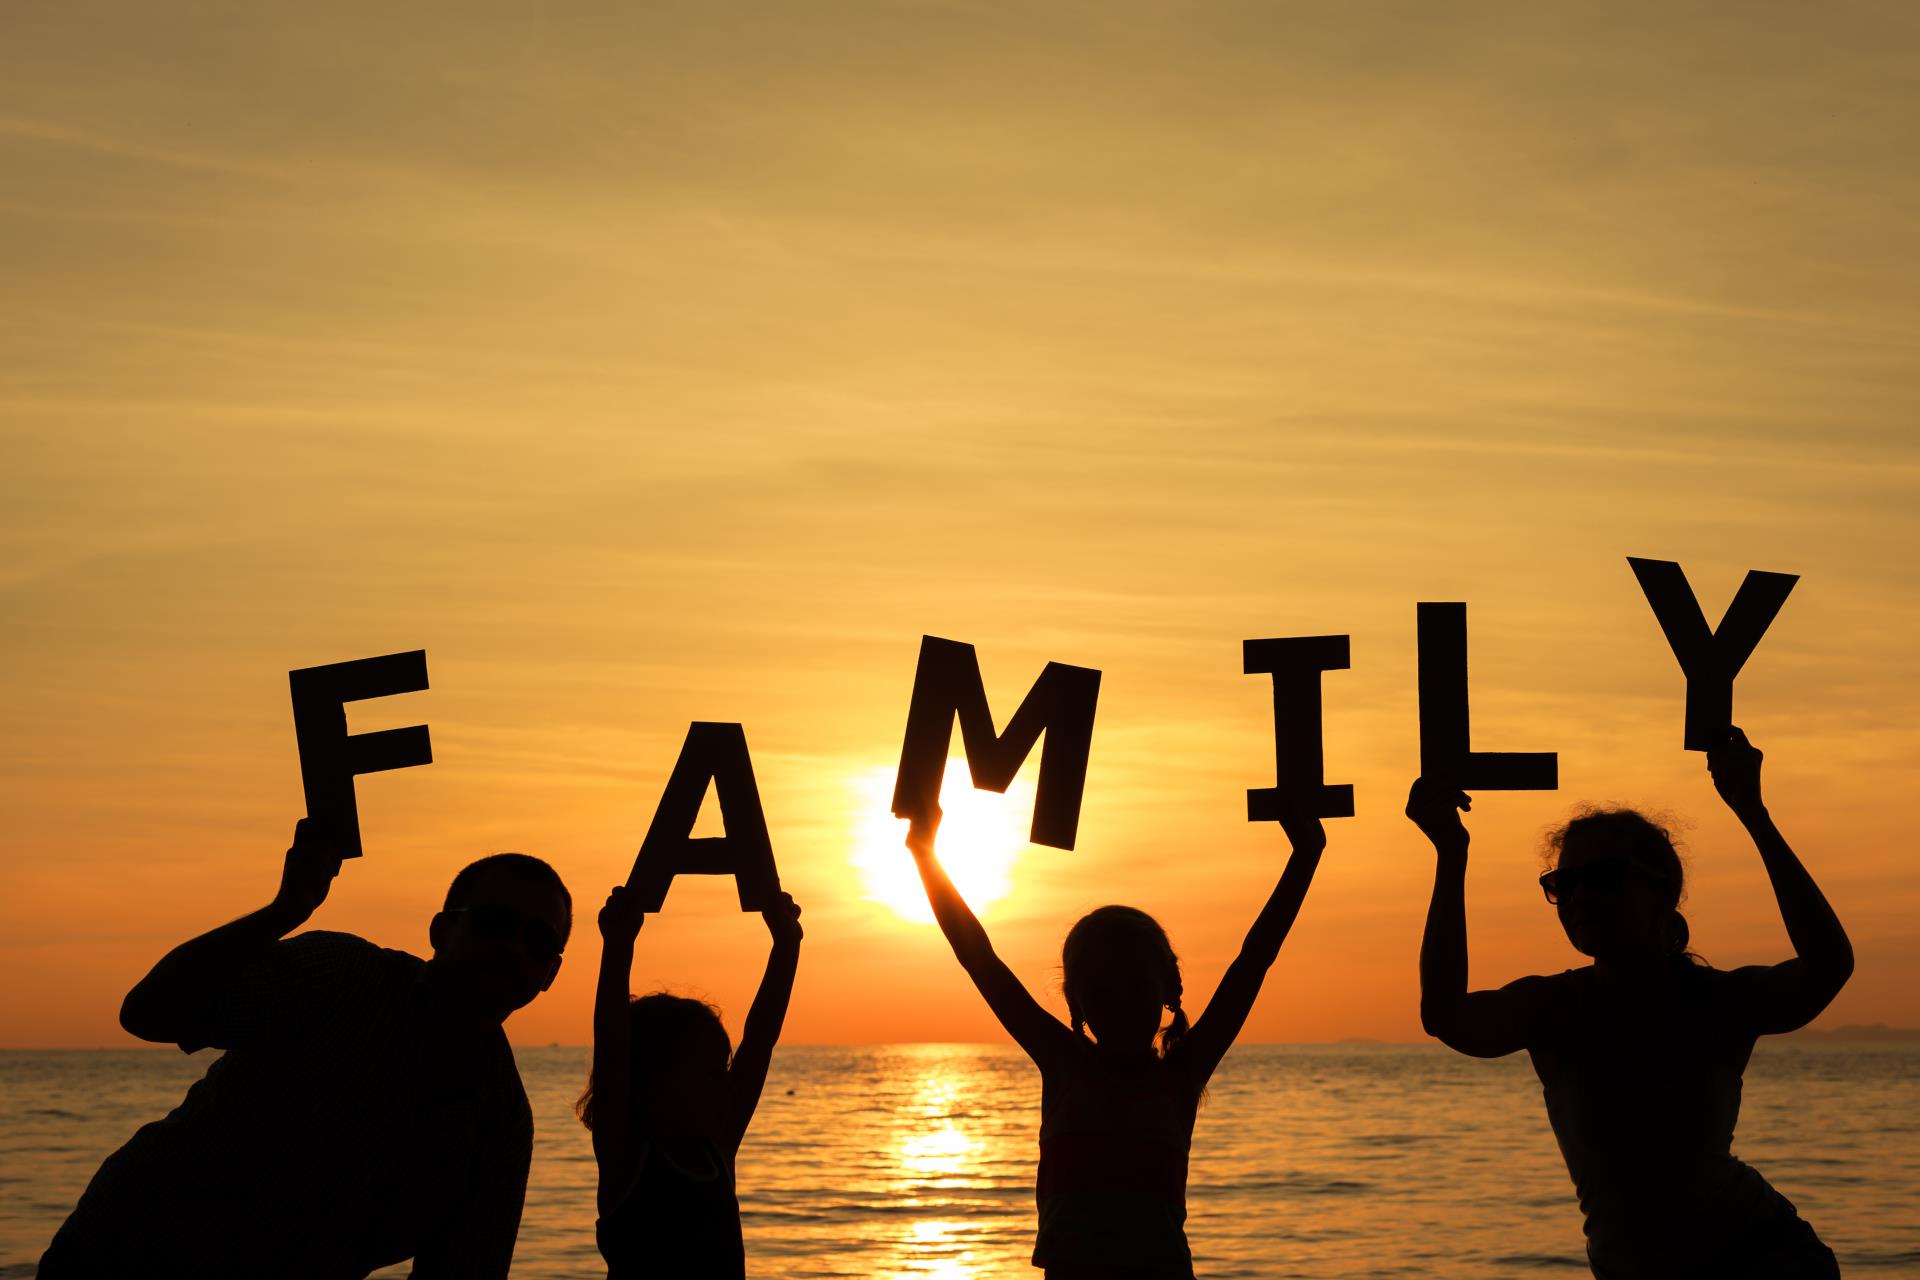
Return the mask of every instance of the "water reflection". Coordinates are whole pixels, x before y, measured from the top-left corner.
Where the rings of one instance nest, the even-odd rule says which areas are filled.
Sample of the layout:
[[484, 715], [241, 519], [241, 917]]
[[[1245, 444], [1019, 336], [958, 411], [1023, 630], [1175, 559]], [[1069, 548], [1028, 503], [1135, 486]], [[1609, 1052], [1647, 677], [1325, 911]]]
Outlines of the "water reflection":
[[985, 1140], [968, 1128], [968, 1119], [979, 1114], [979, 1100], [973, 1096], [970, 1065], [959, 1052], [934, 1050], [917, 1068], [894, 1115], [896, 1184], [896, 1204], [926, 1213], [909, 1219], [897, 1233], [889, 1275], [937, 1280], [977, 1280], [988, 1275], [995, 1260], [983, 1249], [991, 1224], [979, 1218], [980, 1197], [966, 1195], [992, 1187], [984, 1166]]

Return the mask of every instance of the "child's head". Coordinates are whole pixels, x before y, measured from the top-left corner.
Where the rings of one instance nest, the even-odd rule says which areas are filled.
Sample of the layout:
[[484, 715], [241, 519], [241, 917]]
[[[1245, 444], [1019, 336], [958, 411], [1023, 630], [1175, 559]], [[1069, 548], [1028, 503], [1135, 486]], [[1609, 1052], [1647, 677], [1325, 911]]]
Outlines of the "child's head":
[[1152, 917], [1135, 908], [1109, 904], [1084, 915], [1069, 931], [1062, 950], [1063, 987], [1075, 1033], [1089, 1028], [1098, 1042], [1113, 1049], [1151, 1049], [1156, 1033], [1161, 1033], [1161, 1011], [1170, 1009], [1173, 1020], [1160, 1037], [1163, 1052], [1187, 1032], [1188, 1022], [1181, 1005], [1181, 980], [1178, 960], [1164, 930]]
[[[630, 999], [628, 1010], [631, 1041], [631, 1076], [632, 1112], [637, 1124], [684, 1121], [698, 1131], [711, 1134], [718, 1130], [732, 1046], [717, 1009], [704, 1001], [658, 992]], [[576, 1105], [576, 1113], [589, 1130], [593, 1129], [596, 1080], [591, 1071], [587, 1086]]]

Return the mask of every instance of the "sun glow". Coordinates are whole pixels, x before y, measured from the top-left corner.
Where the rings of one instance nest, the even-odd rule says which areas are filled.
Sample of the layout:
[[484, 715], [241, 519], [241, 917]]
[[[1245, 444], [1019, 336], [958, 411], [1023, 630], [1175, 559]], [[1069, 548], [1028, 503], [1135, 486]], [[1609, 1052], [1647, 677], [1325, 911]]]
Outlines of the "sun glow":
[[[964, 759], [949, 760], [939, 800], [944, 814], [937, 842], [941, 863], [968, 904], [979, 914], [1010, 891], [1012, 865], [1026, 846], [1034, 796], [1032, 782], [1017, 778], [1004, 795], [974, 789]], [[934, 922], [912, 857], [903, 846], [908, 824], [890, 813], [896, 770], [889, 764], [865, 771], [854, 780], [857, 826], [852, 862], [861, 874], [867, 899], [885, 905], [905, 920], [921, 923]]]

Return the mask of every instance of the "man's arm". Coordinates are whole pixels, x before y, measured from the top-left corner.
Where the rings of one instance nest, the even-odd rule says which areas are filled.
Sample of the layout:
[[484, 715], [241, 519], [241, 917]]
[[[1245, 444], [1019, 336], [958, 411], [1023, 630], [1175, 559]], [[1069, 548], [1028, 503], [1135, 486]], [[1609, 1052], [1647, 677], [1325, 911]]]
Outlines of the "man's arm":
[[727, 1131], [722, 1138], [737, 1152], [756, 1109], [791, 997], [803, 933], [799, 920], [800, 909], [788, 893], [780, 893], [773, 907], [762, 913], [773, 940], [763, 977], [744, 1024], [741, 1039], [729, 1069]]
[[119, 1022], [128, 1033], [151, 1042], [199, 1046], [207, 1043], [208, 1024], [215, 1004], [243, 969], [262, 958], [274, 943], [306, 922], [325, 899], [341, 862], [337, 845], [312, 818], [298, 821], [292, 846], [287, 850], [279, 889], [270, 905], [181, 944], [160, 960], [125, 996]]

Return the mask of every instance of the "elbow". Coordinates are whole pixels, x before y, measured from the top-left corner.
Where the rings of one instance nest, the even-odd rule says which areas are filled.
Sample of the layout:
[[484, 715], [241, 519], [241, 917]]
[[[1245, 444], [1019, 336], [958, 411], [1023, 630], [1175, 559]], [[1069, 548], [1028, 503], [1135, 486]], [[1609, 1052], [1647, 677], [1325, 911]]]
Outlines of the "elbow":
[[1442, 1008], [1431, 1002], [1423, 1000], [1420, 1007], [1420, 1019], [1422, 1030], [1428, 1035], [1445, 1043], [1453, 1021]]
[[124, 999], [119, 1012], [119, 1024], [126, 1033], [138, 1039], [154, 1043], [165, 1043], [173, 1040], [164, 1027], [164, 1021], [152, 1006], [152, 999], [137, 985]]

